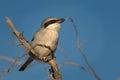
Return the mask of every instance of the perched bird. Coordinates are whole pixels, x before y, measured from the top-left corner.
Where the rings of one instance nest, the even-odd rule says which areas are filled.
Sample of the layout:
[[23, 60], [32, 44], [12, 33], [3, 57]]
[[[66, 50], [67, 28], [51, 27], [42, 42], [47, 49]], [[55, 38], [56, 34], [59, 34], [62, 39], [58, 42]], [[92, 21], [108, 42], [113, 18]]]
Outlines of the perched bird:
[[[30, 57], [29, 55], [29, 57], [25, 62], [20, 68], [19, 71], [24, 71], [25, 68], [35, 59], [36, 59], [40, 60], [44, 62], [48, 62], [53, 59], [55, 58], [54, 53], [56, 49], [58, 42], [59, 36], [58, 32], [62, 22], [66, 21], [65, 20], [64, 18], [50, 17], [48, 18], [46, 18], [42, 23], [40, 28], [35, 34], [31, 42], [31, 46], [32, 46], [36, 53], [34, 54], [31, 52], [29, 52]], [[52, 64], [51, 62], [50, 64]]]

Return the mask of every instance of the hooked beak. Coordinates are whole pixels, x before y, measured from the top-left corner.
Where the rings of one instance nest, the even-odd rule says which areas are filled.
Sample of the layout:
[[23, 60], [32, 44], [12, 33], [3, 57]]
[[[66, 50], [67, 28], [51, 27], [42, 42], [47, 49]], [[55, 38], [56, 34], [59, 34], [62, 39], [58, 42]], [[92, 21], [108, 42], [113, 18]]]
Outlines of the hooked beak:
[[60, 18], [58, 21], [58, 23], [62, 23], [66, 20], [64, 18]]

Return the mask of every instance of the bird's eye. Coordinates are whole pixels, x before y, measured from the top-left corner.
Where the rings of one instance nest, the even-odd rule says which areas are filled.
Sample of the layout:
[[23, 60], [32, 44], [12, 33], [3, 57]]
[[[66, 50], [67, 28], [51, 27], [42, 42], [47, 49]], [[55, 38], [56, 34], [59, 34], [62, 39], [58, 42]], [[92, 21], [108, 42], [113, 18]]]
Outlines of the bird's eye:
[[45, 28], [49, 25], [57, 22], [59, 20], [53, 20], [49, 21], [46, 23], [44, 25]]

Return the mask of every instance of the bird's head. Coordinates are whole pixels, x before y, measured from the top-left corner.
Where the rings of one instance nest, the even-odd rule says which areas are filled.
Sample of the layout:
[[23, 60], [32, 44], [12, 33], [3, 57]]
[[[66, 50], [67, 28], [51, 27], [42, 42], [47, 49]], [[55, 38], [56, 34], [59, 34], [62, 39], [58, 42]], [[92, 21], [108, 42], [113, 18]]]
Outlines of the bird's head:
[[65, 19], [63, 18], [50, 17], [48, 18], [47, 18], [42, 22], [41, 27], [43, 29], [49, 29], [57, 31], [59, 30], [61, 23], [65, 21]]

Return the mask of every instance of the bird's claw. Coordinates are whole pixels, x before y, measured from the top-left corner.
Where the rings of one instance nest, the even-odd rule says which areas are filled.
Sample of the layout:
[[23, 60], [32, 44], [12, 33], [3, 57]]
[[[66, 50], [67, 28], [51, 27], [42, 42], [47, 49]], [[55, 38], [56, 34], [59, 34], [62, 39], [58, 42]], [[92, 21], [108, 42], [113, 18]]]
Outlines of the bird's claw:
[[44, 57], [40, 59], [44, 62], [48, 62], [48, 61], [47, 57]]

